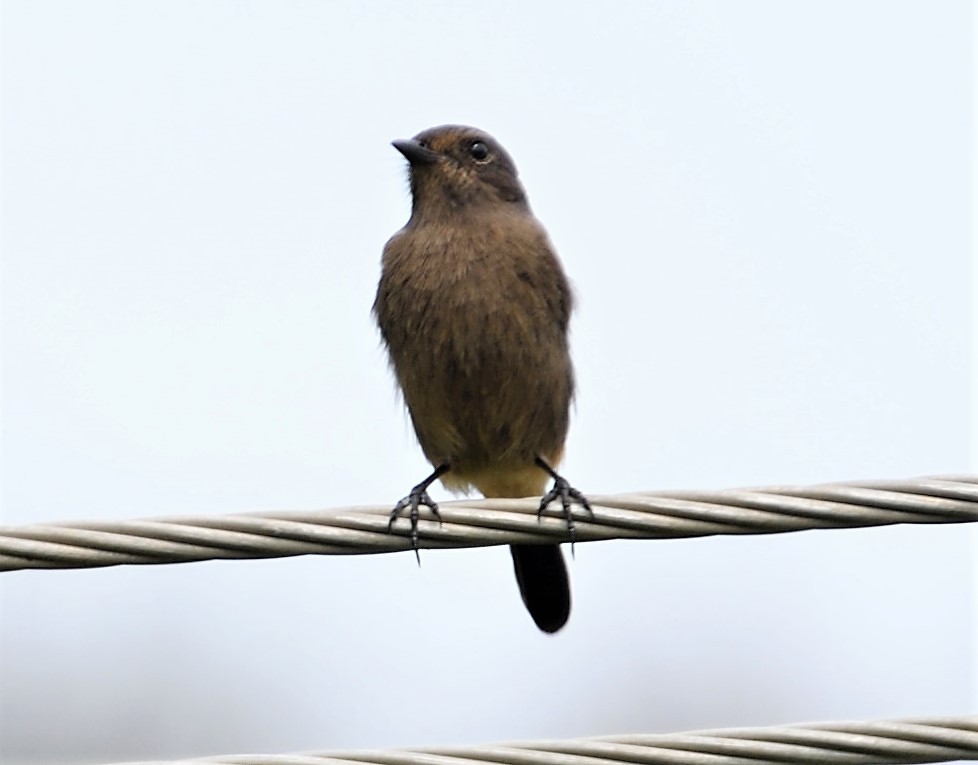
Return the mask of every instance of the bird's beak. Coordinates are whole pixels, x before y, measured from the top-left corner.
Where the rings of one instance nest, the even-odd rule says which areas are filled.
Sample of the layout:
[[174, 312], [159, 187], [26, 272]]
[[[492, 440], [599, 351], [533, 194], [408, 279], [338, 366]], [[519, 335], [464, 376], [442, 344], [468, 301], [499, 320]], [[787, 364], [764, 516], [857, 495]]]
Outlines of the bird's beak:
[[431, 164], [435, 163], [438, 159], [440, 155], [424, 146], [412, 139], [394, 140], [392, 144], [412, 165]]

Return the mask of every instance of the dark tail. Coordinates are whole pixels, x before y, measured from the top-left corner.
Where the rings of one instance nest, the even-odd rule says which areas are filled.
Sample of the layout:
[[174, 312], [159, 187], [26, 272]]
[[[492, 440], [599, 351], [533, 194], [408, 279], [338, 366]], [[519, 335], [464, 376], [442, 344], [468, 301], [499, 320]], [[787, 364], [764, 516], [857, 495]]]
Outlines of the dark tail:
[[544, 632], [553, 633], [562, 628], [569, 618], [571, 603], [571, 596], [567, 572], [559, 545], [510, 545], [516, 576], [523, 601], [535, 623]]

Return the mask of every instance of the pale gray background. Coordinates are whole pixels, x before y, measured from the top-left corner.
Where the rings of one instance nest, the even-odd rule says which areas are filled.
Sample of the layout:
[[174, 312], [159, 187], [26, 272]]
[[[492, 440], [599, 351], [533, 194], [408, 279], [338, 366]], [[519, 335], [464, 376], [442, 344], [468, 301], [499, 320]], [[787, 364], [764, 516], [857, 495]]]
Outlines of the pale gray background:
[[[964, 2], [664, 2], [600, 3], [52, 2], [25, 0], [3, 3], [3, 521], [7, 523], [391, 503], [428, 471], [395, 393], [369, 312], [383, 243], [409, 215], [403, 160], [388, 143], [444, 121], [476, 124], [494, 133], [515, 156], [535, 210], [547, 226], [580, 295], [572, 338], [581, 386], [564, 468], [577, 486], [594, 493], [675, 487], [702, 488], [921, 475], [969, 470], [970, 215], [972, 6]], [[0, 757], [5, 761], [114, 759], [499, 740], [976, 711], [973, 557], [965, 527], [915, 527], [744, 538], [581, 545], [571, 567], [576, 605], [568, 628], [552, 639], [537, 632], [520, 604], [505, 549], [425, 553], [420, 571], [409, 554], [3, 574], [0, 584]]]

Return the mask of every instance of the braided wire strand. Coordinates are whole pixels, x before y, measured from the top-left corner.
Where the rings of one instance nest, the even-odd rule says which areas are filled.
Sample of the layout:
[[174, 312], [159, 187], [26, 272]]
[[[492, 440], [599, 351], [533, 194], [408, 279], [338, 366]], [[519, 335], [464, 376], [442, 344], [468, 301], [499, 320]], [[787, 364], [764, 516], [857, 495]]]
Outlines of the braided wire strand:
[[[641, 734], [555, 741], [517, 742], [478, 747], [444, 747], [389, 750], [369, 750], [273, 755], [227, 755], [162, 763], [158, 760], [154, 765], [349, 765], [356, 762], [366, 765], [779, 765], [866, 765], [888, 763], [928, 763], [955, 760], [978, 760], [978, 717], [949, 717], [885, 721], [821, 723], [775, 727], [719, 729], [667, 734]], [[119, 765], [151, 765], [146, 762]]]
[[[261, 513], [105, 521], [80, 521], [0, 527], [0, 571], [48, 568], [75, 568], [230, 559], [270, 558], [314, 554], [360, 554], [410, 550], [409, 522], [400, 518], [388, 529], [389, 507], [372, 506], [313, 511], [278, 511]], [[706, 491], [661, 491], [590, 497], [595, 516], [576, 511], [575, 542], [617, 539], [653, 539], [745, 534], [767, 534], [813, 529], [836, 529], [901, 524], [965, 523], [978, 520], [978, 474], [913, 479]], [[565, 520], [551, 510], [542, 518], [537, 517], [538, 498], [447, 502], [439, 505], [443, 523], [423, 519], [419, 526], [421, 548], [458, 548], [518, 543], [549, 543], [570, 541]]]

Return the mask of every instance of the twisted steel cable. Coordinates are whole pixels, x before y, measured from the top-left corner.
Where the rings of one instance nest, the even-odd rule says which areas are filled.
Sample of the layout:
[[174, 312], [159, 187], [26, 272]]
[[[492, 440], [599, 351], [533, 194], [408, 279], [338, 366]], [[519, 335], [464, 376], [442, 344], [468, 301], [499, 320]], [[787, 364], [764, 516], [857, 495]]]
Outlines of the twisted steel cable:
[[[888, 721], [821, 723], [777, 727], [719, 729], [668, 734], [642, 734], [572, 740], [527, 742], [474, 747], [444, 747], [401, 750], [347, 751], [277, 755], [230, 755], [173, 761], [165, 765], [349, 765], [354, 762], [369, 765], [624, 765], [766, 765], [803, 764], [866, 765], [878, 763], [927, 763], [954, 760], [978, 760], [978, 717], [952, 717]], [[121, 765], [150, 765], [144, 762]]]
[[[323, 511], [279, 511], [263, 513], [108, 521], [86, 521], [0, 527], [0, 571], [40, 568], [74, 568], [229, 559], [269, 558], [313, 554], [356, 554], [410, 550], [409, 522], [399, 518], [388, 531], [389, 507], [372, 506]], [[815, 529], [867, 527], [903, 523], [960, 523], [978, 520], [978, 474], [888, 481], [867, 481], [795, 487], [773, 487], [711, 491], [663, 491], [590, 497], [595, 516], [577, 513], [574, 541], [673, 538], [729, 534], [763, 534]], [[421, 548], [458, 548], [517, 543], [548, 543], [569, 541], [566, 522], [552, 513], [538, 520], [537, 498], [447, 502], [439, 505], [444, 524], [425, 519], [419, 525]]]

